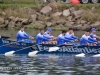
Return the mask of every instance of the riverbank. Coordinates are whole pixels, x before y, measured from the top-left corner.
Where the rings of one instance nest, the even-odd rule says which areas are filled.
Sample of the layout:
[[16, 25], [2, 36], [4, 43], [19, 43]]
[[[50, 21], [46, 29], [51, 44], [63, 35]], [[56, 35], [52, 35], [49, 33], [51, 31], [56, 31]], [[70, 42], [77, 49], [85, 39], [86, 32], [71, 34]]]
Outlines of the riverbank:
[[25, 28], [37, 29], [50, 27], [54, 30], [62, 30], [66, 29], [66, 31], [69, 27], [73, 27], [76, 30], [84, 30], [88, 29], [92, 27], [97, 27], [99, 31], [100, 29], [100, 14], [99, 16], [100, 10], [100, 4], [84, 4], [74, 5], [62, 3], [59, 3], [55, 4], [57, 3], [44, 4], [39, 6], [31, 2], [27, 2], [29, 3], [10, 3], [0, 4], [0, 28], [16, 28], [14, 29], [21, 27], [19, 26], [24, 25], [27, 27]]

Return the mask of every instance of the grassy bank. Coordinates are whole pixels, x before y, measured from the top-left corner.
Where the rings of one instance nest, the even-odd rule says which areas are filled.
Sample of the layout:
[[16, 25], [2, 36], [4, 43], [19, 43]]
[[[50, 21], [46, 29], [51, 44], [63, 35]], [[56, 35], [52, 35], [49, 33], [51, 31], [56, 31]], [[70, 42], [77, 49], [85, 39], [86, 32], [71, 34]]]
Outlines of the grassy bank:
[[[3, 10], [7, 11], [6, 10], [8, 11], [9, 9], [9, 12], [7, 12], [12, 14], [12, 10], [13, 11], [17, 12], [20, 11], [18, 14], [24, 13], [22, 16], [23, 18], [25, 15], [24, 16], [25, 12], [26, 12], [25, 8], [33, 8], [37, 10], [46, 5], [46, 4], [39, 6], [34, 3], [34, 0], [14, 0], [13, 2], [10, 0], [4, 0], [5, 3], [4, 4], [0, 4], [0, 8], [1, 12]], [[67, 9], [71, 7], [75, 7], [77, 10], [80, 9], [84, 9], [88, 12], [84, 12], [86, 13], [82, 18], [82, 19], [92, 21], [93, 22], [97, 20], [100, 20], [100, 14], [99, 16], [100, 10], [100, 3], [96, 4], [80, 4], [76, 5], [72, 4], [61, 3], [57, 3], [58, 5], [58, 7], [59, 11], [63, 11], [61, 10]], [[93, 11], [90, 10], [94, 7]], [[15, 16], [18, 16], [16, 13]]]
[[[28, 9], [31, 8], [37, 11], [38, 11], [44, 6], [48, 4], [38, 5], [37, 6], [34, 2], [34, 0], [13, 0], [15, 1], [8, 0], [4, 0], [4, 3], [2, 4], [0, 4], [0, 12], [4, 12], [7, 14], [5, 15], [0, 15], [2, 17], [9, 18], [7, 17], [13, 16], [21, 18], [29, 18], [30, 16], [30, 14], [28, 14]], [[83, 13], [85, 14], [81, 17], [81, 20], [90, 21], [92, 23], [97, 22], [95, 21], [100, 21], [100, 13], [99, 15], [100, 11], [100, 3], [96, 4], [80, 4], [76, 5], [72, 4], [61, 3], [57, 3], [58, 7], [58, 10], [62, 12], [62, 11], [71, 7], [75, 7], [76, 10], [83, 9], [87, 11]], [[68, 28], [67, 26], [67, 28], [58, 26], [53, 26], [55, 27], [51, 27], [55, 30], [69, 29]], [[29, 27], [37, 29], [40, 28], [44, 28], [42, 26], [30, 25], [29, 26]]]

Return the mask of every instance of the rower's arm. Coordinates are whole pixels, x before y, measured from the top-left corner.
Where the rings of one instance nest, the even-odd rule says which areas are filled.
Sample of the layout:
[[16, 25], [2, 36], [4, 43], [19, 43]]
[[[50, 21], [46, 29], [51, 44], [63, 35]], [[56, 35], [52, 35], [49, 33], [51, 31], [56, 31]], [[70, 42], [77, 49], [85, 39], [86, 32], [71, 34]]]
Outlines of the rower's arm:
[[75, 39], [71, 37], [67, 37], [65, 36], [66, 39], [71, 40], [75, 40]]
[[30, 36], [26, 33], [25, 32], [23, 37], [26, 38], [30, 38]]
[[86, 43], [94, 43], [94, 41], [84, 39], [88, 42]]
[[79, 39], [79, 38], [75, 36], [70, 36], [74, 39]]
[[61, 37], [61, 39], [62, 39], [66, 42], [71, 42], [71, 40], [67, 39], [64, 37], [65, 38]]
[[98, 42], [96, 39], [88, 38], [88, 40], [94, 42]]
[[95, 38], [100, 39], [100, 37], [98, 36], [92, 36]]
[[44, 36], [43, 34], [44, 39], [52, 39], [53, 36], [49, 36], [44, 34]]
[[25, 33], [23, 34], [19, 32], [18, 35], [19, 36], [25, 39], [25, 38], [29, 38], [30, 36], [29, 35]]

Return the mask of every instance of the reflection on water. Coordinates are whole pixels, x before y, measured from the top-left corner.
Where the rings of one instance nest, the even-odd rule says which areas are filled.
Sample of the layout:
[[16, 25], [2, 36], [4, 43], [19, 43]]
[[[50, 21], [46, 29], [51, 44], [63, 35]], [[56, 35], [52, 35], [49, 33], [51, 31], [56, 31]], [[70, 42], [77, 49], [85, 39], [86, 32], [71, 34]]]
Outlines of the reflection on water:
[[18, 55], [11, 57], [6, 57], [2, 55], [0, 55], [0, 75], [90, 75], [88, 74], [95, 75], [100, 75], [100, 58], [95, 58], [91, 56], [89, 57], [80, 58], [72, 56], [59, 56], [53, 55], [54, 56], [49, 55], [51, 56], [47, 55], [39, 55], [35, 57], [31, 58], [26, 55]]

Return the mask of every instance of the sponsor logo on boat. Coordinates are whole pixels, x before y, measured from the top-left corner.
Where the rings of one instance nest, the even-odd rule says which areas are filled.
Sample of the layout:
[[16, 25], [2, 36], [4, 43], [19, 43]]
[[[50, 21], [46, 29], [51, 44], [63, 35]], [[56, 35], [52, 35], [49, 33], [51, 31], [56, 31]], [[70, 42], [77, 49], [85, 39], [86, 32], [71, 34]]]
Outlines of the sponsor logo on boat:
[[[91, 47], [87, 47], [85, 46], [81, 47], [75, 46], [77, 47], [73, 46], [62, 46], [58, 48], [60, 49], [56, 51], [61, 52], [65, 53], [63, 52], [74, 53], [100, 53], [100, 48]], [[38, 45], [37, 49], [38, 47], [38, 50], [43, 51], [44, 50], [48, 51], [49, 47], [48, 46]]]
[[19, 48], [23, 48], [27, 46], [26, 43], [18, 42], [14, 41], [4, 40], [2, 39], [3, 46], [4, 44], [6, 47]]
[[14, 45], [19, 45], [26, 46], [26, 43], [19, 42], [15, 41], [3, 40], [2, 39], [3, 44], [7, 44]]

